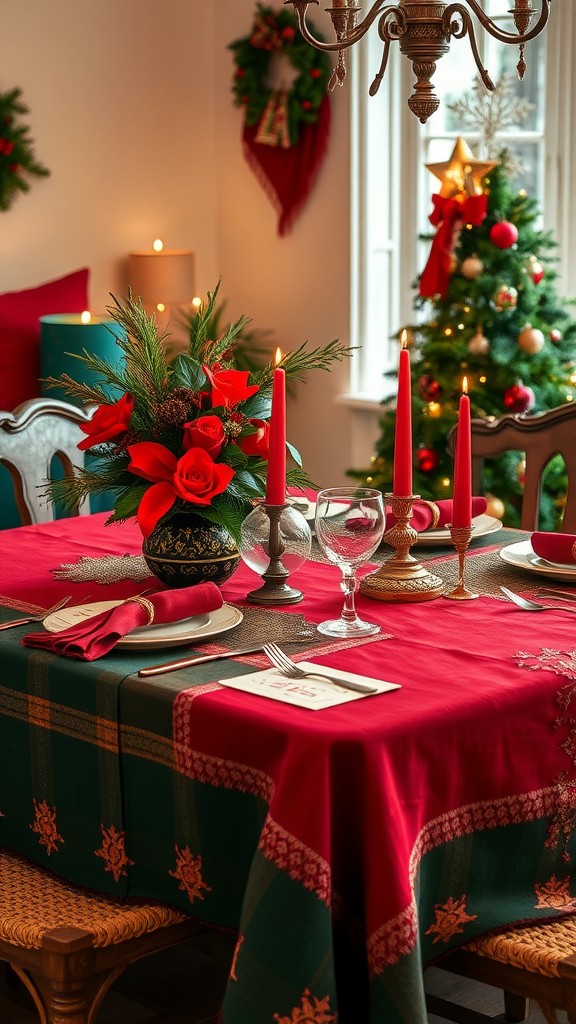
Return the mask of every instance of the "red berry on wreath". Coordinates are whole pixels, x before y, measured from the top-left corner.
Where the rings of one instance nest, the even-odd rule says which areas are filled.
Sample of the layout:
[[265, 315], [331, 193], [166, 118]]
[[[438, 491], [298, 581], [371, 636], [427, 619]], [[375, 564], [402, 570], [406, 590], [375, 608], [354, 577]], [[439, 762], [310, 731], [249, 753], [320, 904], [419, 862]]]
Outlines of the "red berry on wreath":
[[285, 41], [289, 42], [293, 40], [295, 36], [295, 29], [290, 26], [285, 26], [281, 33], [282, 37]]
[[417, 449], [417, 458], [419, 470], [424, 473], [431, 473], [439, 466], [439, 454], [433, 449], [422, 446]]
[[509, 412], [514, 413], [524, 413], [529, 411], [535, 406], [535, 396], [533, 390], [519, 382], [506, 390], [503, 397], [504, 405]]
[[310, 74], [312, 78], [317, 79], [322, 76], [321, 75], [322, 73], [320, 69], [316, 68], [312, 68], [310, 72]]
[[306, 99], [307, 100], [303, 100], [301, 105], [303, 110], [307, 110], [311, 109], [312, 105], [311, 101]]
[[494, 224], [490, 230], [489, 235], [490, 239], [498, 248], [505, 249], [509, 248], [517, 242], [518, 238], [518, 230], [515, 225], [507, 221], [502, 221]]
[[442, 393], [442, 386], [431, 375], [427, 374], [421, 376], [418, 383], [420, 396], [426, 401], [437, 401]]

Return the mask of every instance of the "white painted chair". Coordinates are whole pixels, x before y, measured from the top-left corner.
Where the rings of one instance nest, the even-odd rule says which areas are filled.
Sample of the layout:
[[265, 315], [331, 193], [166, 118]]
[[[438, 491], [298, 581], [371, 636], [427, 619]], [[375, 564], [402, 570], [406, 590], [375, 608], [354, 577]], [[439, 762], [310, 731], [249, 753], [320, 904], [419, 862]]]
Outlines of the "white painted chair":
[[[15, 501], [23, 525], [48, 522], [54, 519], [54, 510], [50, 499], [43, 494], [51, 477], [51, 464], [54, 457], [58, 459], [66, 476], [74, 476], [74, 467], [84, 467], [84, 453], [77, 448], [78, 442], [85, 436], [78, 424], [90, 421], [91, 414], [64, 401], [43, 398], [29, 400], [20, 405], [12, 412], [0, 411], [0, 462], [8, 468], [13, 480]], [[75, 509], [74, 514], [86, 514], [90, 511], [86, 499]]]

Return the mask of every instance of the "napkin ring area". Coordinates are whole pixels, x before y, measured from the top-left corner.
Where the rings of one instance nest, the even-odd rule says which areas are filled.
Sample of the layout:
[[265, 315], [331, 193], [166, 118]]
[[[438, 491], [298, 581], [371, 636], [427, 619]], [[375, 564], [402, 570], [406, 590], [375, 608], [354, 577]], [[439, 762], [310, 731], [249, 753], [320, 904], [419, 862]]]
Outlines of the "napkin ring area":
[[147, 625], [151, 625], [153, 623], [155, 615], [155, 609], [153, 603], [145, 597], [139, 596], [135, 596], [127, 599], [126, 603], [132, 602], [137, 603], [148, 613], [148, 620]]
[[419, 499], [419, 504], [426, 506], [430, 511], [432, 516], [432, 520], [429, 529], [435, 529], [438, 525], [440, 517], [440, 510], [438, 505], [434, 502], [429, 500], [423, 499]]

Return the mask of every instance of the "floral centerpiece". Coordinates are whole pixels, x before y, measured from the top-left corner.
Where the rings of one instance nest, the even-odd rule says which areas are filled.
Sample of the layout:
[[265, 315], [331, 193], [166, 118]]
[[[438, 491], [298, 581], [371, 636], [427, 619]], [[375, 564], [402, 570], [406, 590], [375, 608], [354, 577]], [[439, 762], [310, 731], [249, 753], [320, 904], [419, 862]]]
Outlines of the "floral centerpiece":
[[[88, 467], [78, 468], [74, 477], [51, 484], [51, 496], [69, 509], [89, 494], [113, 493], [115, 504], [107, 523], [137, 518], [144, 540], [145, 556], [158, 529], [185, 514], [188, 534], [195, 534], [194, 526], [212, 524], [228, 533], [232, 546], [239, 541], [241, 524], [256, 500], [265, 496], [273, 369], [272, 361], [252, 371], [235, 367], [235, 351], [248, 320], [244, 315], [229, 325], [219, 339], [209, 338], [219, 284], [189, 323], [189, 347], [170, 362], [166, 355], [167, 335], [158, 333], [155, 315], [148, 316], [139, 300], [114, 298], [108, 313], [127, 333], [116, 340], [124, 355], [118, 366], [87, 352], [74, 356], [102, 380], [96, 384], [79, 383], [66, 374], [45, 383], [64, 388], [71, 397], [97, 409], [82, 429], [87, 436], [77, 446], [97, 456]], [[351, 352], [335, 340], [324, 347], [308, 350], [305, 343], [281, 359], [287, 378], [301, 380], [308, 369], [325, 369]], [[299, 487], [311, 486], [295, 447], [287, 445], [295, 465], [287, 472], [287, 485]]]

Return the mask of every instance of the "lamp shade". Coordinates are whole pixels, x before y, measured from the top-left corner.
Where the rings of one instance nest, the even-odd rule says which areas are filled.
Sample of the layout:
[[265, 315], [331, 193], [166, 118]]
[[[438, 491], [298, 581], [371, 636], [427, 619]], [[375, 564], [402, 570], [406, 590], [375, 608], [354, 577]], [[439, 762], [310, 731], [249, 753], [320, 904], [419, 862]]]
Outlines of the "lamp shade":
[[155, 305], [162, 302], [165, 306], [189, 303], [194, 295], [194, 255], [191, 251], [181, 250], [163, 250], [159, 252], [149, 251], [130, 252], [128, 259], [128, 282], [134, 296], [140, 298], [144, 304]]

